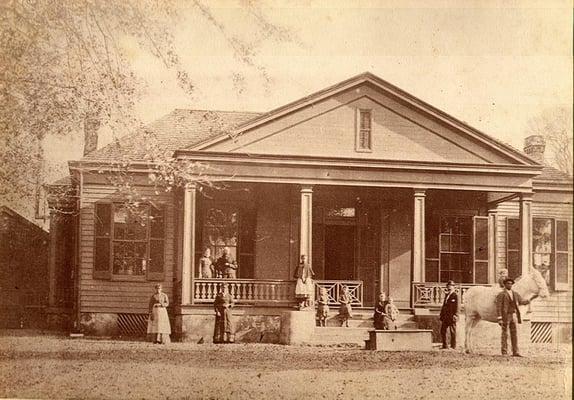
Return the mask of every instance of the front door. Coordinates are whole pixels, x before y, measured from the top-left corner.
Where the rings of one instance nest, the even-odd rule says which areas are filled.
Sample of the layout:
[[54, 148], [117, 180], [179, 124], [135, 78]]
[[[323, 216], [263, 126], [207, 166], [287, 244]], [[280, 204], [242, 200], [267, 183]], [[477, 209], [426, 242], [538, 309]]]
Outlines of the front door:
[[324, 246], [325, 250], [325, 280], [352, 280], [354, 277], [355, 253], [355, 225], [325, 225], [325, 232]]

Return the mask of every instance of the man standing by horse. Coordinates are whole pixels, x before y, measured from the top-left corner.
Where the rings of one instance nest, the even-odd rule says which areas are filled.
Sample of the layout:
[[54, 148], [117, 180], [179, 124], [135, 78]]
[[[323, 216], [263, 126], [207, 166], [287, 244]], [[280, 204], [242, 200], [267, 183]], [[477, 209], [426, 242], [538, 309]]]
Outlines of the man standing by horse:
[[446, 292], [444, 301], [440, 313], [441, 329], [440, 329], [442, 341], [442, 349], [448, 349], [446, 336], [448, 330], [450, 334], [450, 341], [452, 350], [456, 348], [456, 326], [458, 319], [458, 296], [454, 289], [455, 281], [449, 280], [446, 286]]
[[496, 298], [497, 320], [502, 329], [501, 336], [501, 349], [502, 355], [507, 355], [508, 335], [508, 330], [510, 330], [511, 343], [512, 349], [512, 355], [516, 357], [522, 357], [519, 352], [518, 348], [517, 329], [517, 323], [522, 323], [520, 314], [519, 305], [526, 305], [530, 303], [529, 299], [523, 300], [521, 296], [515, 291], [511, 289], [515, 281], [509, 277], [504, 280], [504, 289], [500, 292]]

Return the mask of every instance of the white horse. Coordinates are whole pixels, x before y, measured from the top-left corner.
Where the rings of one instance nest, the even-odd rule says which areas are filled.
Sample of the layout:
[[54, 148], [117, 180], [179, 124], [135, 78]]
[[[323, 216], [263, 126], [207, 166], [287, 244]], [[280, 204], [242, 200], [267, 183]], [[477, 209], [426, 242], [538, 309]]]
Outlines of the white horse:
[[[496, 297], [502, 289], [498, 287], [475, 286], [467, 290], [464, 294], [464, 303], [463, 307], [465, 315], [465, 352], [470, 354], [473, 350], [473, 344], [471, 334], [473, 329], [481, 319], [490, 322], [497, 323]], [[519, 294], [521, 298], [531, 300], [536, 297], [546, 298], [549, 294], [547, 285], [544, 278], [538, 270], [531, 268], [526, 276], [517, 278], [515, 283], [511, 289]]]

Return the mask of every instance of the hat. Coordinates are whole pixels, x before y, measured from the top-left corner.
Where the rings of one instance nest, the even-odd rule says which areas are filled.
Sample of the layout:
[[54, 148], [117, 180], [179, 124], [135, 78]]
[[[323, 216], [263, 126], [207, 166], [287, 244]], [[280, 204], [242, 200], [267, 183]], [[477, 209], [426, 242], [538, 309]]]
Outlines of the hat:
[[455, 282], [453, 280], [449, 280], [446, 284], [446, 286], [455, 286]]
[[508, 282], [511, 282], [513, 284], [515, 283], [514, 279], [507, 277], [509, 278], [504, 279], [503, 282], [504, 284]]

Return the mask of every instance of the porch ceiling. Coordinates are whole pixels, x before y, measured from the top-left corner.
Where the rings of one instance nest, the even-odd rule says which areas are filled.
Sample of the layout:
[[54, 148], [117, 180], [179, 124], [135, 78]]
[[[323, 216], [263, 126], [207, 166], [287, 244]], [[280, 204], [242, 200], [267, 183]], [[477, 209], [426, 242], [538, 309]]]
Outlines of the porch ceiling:
[[532, 178], [541, 172], [541, 166], [520, 165], [470, 164], [376, 160], [322, 157], [262, 155], [254, 154], [219, 152], [189, 151], [181, 150], [175, 153], [178, 158], [206, 163], [210, 167], [206, 172], [212, 179], [248, 182], [264, 182], [275, 183], [341, 185], [375, 187], [396, 187], [430, 189], [445, 189], [516, 193], [532, 192]]

